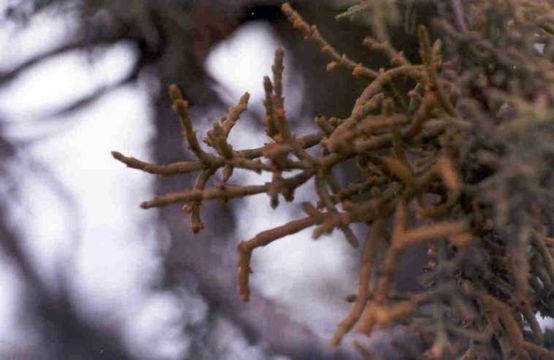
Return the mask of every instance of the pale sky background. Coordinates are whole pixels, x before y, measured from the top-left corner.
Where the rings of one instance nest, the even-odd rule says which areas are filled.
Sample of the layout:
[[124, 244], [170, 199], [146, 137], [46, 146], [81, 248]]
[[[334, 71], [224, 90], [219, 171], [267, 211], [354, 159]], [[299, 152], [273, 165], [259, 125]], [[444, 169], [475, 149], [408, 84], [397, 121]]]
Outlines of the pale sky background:
[[[178, 359], [186, 355], [189, 344], [186, 335], [172, 325], [176, 319], [189, 323], [200, 322], [206, 315], [206, 306], [201, 298], [177, 298], [174, 294], [154, 292], [147, 286], [160, 275], [159, 259], [155, 256], [157, 235], [148, 225], [155, 213], [138, 208], [140, 202], [152, 196], [152, 177], [125, 167], [111, 158], [110, 151], [117, 150], [150, 161], [147, 142], [153, 131], [150, 121], [151, 113], [144, 84], [123, 87], [90, 106], [63, 119], [53, 119], [47, 115], [70, 101], [120, 79], [130, 70], [135, 55], [132, 48], [124, 44], [119, 44], [93, 58], [80, 54], [58, 56], [26, 72], [0, 93], [0, 114], [12, 124], [6, 128], [11, 137], [24, 140], [40, 134], [52, 134], [26, 149], [25, 157], [43, 164], [78, 202], [77, 208], [71, 208], [38, 177], [26, 176], [23, 180], [23, 205], [12, 210], [12, 220], [24, 233], [25, 245], [44, 277], [54, 279], [57, 271], [68, 271], [80, 308], [85, 315], [106, 319], [125, 332], [127, 343], [142, 354], [152, 352], [153, 358]], [[329, 289], [318, 288], [318, 284], [334, 284], [345, 294], [353, 291], [344, 284], [355, 284], [350, 272], [352, 264], [342, 254], [350, 250], [341, 239], [324, 238], [317, 242], [311, 240], [308, 232], [303, 232], [256, 252], [252, 262], [257, 274], [252, 279], [255, 290], [278, 301], [284, 312], [288, 311], [328, 336], [349, 307], [343, 299], [329, 296]], [[214, 49], [207, 62], [207, 68], [221, 83], [230, 102], [235, 101], [245, 90], [251, 93], [251, 105], [260, 107], [263, 95], [262, 77], [269, 74], [275, 48], [279, 46], [269, 27], [260, 23], [254, 23], [239, 30], [227, 41]], [[61, 41], [73, 21], [50, 15], [35, 18], [24, 31], [0, 23], [0, 69], [6, 68]], [[238, 210], [248, 216], [248, 221], [239, 222], [236, 241], [249, 238], [261, 231], [294, 219], [286, 205], [272, 211], [267, 195], [260, 195], [239, 203]], [[18, 286], [4, 264], [0, 262], [0, 349], [33, 340], [22, 338], [23, 330], [17, 322]], [[251, 128], [245, 118], [237, 127], [230, 139], [236, 148], [260, 146], [266, 138]], [[255, 174], [239, 173], [236, 180], [245, 183], [262, 183], [268, 179]], [[65, 269], [55, 268], [55, 260], [77, 249], [77, 255]], [[291, 113], [301, 105], [301, 95], [286, 100]], [[288, 93], [301, 94], [302, 84], [286, 82]], [[244, 352], [249, 346], [239, 339], [230, 345]], [[299, 193], [299, 199], [309, 196], [309, 192]], [[298, 296], [308, 300], [298, 305]], [[70, 223], [67, 219], [79, 219], [78, 224]], [[193, 301], [194, 309], [183, 307]], [[76, 212], [76, 216], [68, 217], [68, 212]], [[258, 214], [253, 222], [250, 214]]]

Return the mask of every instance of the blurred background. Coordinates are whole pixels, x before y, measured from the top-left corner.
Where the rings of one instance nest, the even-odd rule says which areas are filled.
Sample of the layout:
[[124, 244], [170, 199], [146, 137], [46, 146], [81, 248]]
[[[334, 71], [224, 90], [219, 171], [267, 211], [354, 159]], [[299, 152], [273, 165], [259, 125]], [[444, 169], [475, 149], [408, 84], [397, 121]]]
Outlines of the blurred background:
[[[202, 133], [247, 91], [251, 94], [250, 108], [230, 137], [234, 148], [260, 147], [266, 140], [262, 125], [263, 75], [270, 75], [274, 49], [281, 45], [286, 48], [285, 92], [288, 115], [300, 135], [314, 130], [312, 118], [317, 113], [343, 117], [364, 85], [342, 71], [325, 73], [326, 61], [315, 47], [303, 41], [280, 14], [278, 1], [156, 0], [0, 0], [0, 359], [358, 359], [348, 340], [340, 350], [330, 351], [327, 341], [350, 306], [343, 298], [355, 291], [358, 256], [337, 234], [313, 242], [308, 231], [291, 236], [254, 253], [253, 299], [248, 304], [240, 303], [235, 288], [235, 249], [237, 242], [297, 217], [300, 208], [286, 203], [273, 211], [265, 194], [227, 204], [205, 203], [202, 214], [207, 229], [193, 236], [187, 216], [177, 206], [156, 210], [140, 210], [139, 203], [158, 194], [189, 188], [193, 179], [187, 176], [161, 179], [132, 170], [111, 159], [111, 150], [162, 164], [190, 158], [180, 137], [179, 124], [171, 110], [166, 89], [169, 83], [179, 83], [191, 105], [192, 118]], [[378, 65], [383, 59], [368, 55], [358, 44], [369, 29], [347, 22], [335, 22], [334, 17], [348, 2], [330, 1], [299, 1], [294, 4], [307, 20], [318, 24], [323, 34], [343, 52]], [[258, 184], [267, 180], [261, 175], [237, 172], [234, 183]], [[297, 193], [299, 201], [312, 195], [309, 184]], [[379, 335], [364, 341], [376, 344], [382, 341]]]

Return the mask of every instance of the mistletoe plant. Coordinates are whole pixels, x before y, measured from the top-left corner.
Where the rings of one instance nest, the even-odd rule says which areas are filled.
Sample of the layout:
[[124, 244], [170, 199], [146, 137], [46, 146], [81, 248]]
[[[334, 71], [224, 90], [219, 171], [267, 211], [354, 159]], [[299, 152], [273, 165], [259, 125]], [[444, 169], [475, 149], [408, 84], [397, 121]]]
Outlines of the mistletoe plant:
[[[339, 230], [350, 245], [360, 248], [359, 281], [355, 295], [349, 297], [353, 307], [338, 326], [330, 344], [336, 347], [351, 329], [369, 334], [375, 329], [401, 324], [419, 334], [426, 345], [424, 357], [431, 359], [554, 358], [537, 318], [554, 316], [554, 239], [553, 235], [554, 177], [554, 5], [548, 0], [472, 0], [449, 2], [448, 11], [432, 23], [440, 39], [432, 40], [426, 27], [417, 28], [421, 60], [413, 62], [389, 43], [386, 28], [401, 15], [387, 0], [376, 13], [377, 2], [365, 1], [350, 8], [342, 17], [361, 17], [368, 9], [379, 17], [372, 24], [374, 37], [367, 36], [362, 43], [371, 51], [383, 53], [389, 60], [387, 67], [374, 69], [337, 51], [313, 25], [309, 25], [288, 3], [281, 10], [308, 41], [313, 42], [330, 61], [326, 69], [345, 68], [368, 85], [354, 102], [350, 115], [344, 118], [318, 115], [314, 120], [320, 131], [298, 137], [292, 130], [283, 104], [283, 49], [276, 49], [272, 78], [264, 78], [265, 133], [269, 141], [260, 148], [237, 149], [228, 141], [230, 132], [248, 106], [249, 94], [245, 93], [220, 121], [215, 122], [201, 145], [188, 112], [188, 106], [177, 86], [170, 86], [173, 108], [183, 126], [183, 136], [196, 160], [162, 165], [151, 164], [114, 152], [113, 157], [130, 167], [158, 175], [198, 173], [193, 189], [161, 195], [140, 205], [145, 209], [179, 203], [191, 215], [193, 233], [202, 230], [201, 208], [204, 201], [217, 199], [225, 201], [266, 192], [273, 207], [278, 206], [280, 198], [293, 203], [295, 192], [312, 183], [318, 197], [302, 204], [304, 216], [240, 242], [237, 248], [238, 292], [243, 301], [249, 300], [250, 261], [256, 249], [310, 227], [314, 238]], [[394, 290], [395, 274], [408, 248], [426, 245], [428, 258], [421, 292], [403, 293]], [[233, 181], [233, 169], [272, 173], [271, 181], [261, 184], [238, 184]], [[335, 177], [345, 162], [355, 159], [359, 182], [342, 183]], [[367, 226], [367, 237], [360, 241], [350, 227], [358, 222]], [[214, 183], [209, 180], [220, 171], [223, 181]]]

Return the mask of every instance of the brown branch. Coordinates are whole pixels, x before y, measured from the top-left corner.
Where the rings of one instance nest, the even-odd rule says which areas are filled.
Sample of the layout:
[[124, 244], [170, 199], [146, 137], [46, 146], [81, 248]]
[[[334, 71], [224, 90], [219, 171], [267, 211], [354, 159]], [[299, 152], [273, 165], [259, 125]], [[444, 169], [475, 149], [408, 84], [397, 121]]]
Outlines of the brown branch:
[[214, 157], [211, 155], [203, 151], [196, 136], [196, 132], [193, 128], [188, 112], [188, 103], [183, 99], [181, 94], [176, 85], [171, 85], [170, 91], [173, 101], [173, 111], [178, 114], [182, 126], [184, 130], [184, 134], [191, 150], [205, 165], [210, 166], [214, 161]]
[[128, 157], [116, 151], [112, 151], [112, 156], [117, 160], [125, 164], [131, 168], [141, 170], [152, 174], [161, 175], [171, 175], [188, 173], [198, 171], [204, 168], [206, 166], [199, 161], [185, 161], [173, 163], [166, 165], [159, 165], [146, 162], [137, 159], [133, 157]]
[[372, 261], [374, 256], [382, 234], [382, 230], [384, 222], [381, 218], [373, 222], [370, 234], [366, 240], [362, 252], [360, 264], [358, 290], [357, 291], [356, 300], [349, 314], [339, 325], [330, 342], [331, 346], [338, 346], [345, 334], [349, 332], [350, 330], [359, 319], [363, 312], [363, 310], [366, 305], [369, 293], [369, 287], [371, 279], [371, 274], [373, 265]]
[[304, 218], [292, 221], [286, 224], [257, 234], [254, 238], [247, 241], [241, 241], [237, 247], [238, 255], [238, 289], [239, 295], [243, 301], [248, 302], [250, 293], [249, 284], [249, 274], [252, 272], [250, 266], [250, 259], [254, 249], [260, 247], [265, 246], [278, 239], [294, 234], [318, 223], [321, 219], [313, 216], [309, 216]]
[[[193, 233], [197, 233], [203, 229], [204, 225], [201, 219], [200, 212], [200, 207], [202, 200], [194, 200], [182, 208], [183, 211], [191, 213], [191, 224]], [[201, 172], [196, 181], [194, 186], [193, 191], [200, 192], [204, 193], [204, 189], [209, 179], [214, 173], [215, 169], [211, 168]]]
[[266, 192], [269, 185], [258, 185], [240, 186], [225, 184], [220, 185], [220, 186], [203, 190], [199, 190], [195, 189], [182, 192], [171, 193], [159, 196], [149, 201], [146, 201], [141, 204], [142, 209], [146, 209], [156, 207], [161, 207], [176, 203], [195, 201], [200, 201], [210, 199], [223, 199], [227, 200], [248, 195], [252, 195]]
[[354, 76], [364, 77], [372, 79], [376, 78], [379, 74], [377, 72], [366, 67], [361, 64], [354, 61], [344, 54], [340, 55], [328, 42], [320, 33], [316, 25], [310, 25], [302, 18], [300, 14], [293, 9], [289, 3], [284, 3], [281, 8], [283, 12], [288, 18], [295, 28], [299, 29], [304, 35], [308, 39], [312, 40], [321, 50], [321, 51], [332, 59], [327, 68], [328, 70], [332, 70], [337, 66], [342, 66], [351, 71]]
[[[339, 214], [333, 203], [330, 195], [326, 186], [326, 176], [320, 171], [315, 178], [315, 182], [316, 190], [324, 206], [329, 214]], [[359, 246], [359, 241], [348, 225], [342, 225], [342, 224], [338, 226], [343, 233], [347, 242], [353, 247], [356, 248]], [[334, 224], [330, 222], [326, 227], [328, 231], [332, 231]], [[332, 217], [327, 217], [330, 219]]]

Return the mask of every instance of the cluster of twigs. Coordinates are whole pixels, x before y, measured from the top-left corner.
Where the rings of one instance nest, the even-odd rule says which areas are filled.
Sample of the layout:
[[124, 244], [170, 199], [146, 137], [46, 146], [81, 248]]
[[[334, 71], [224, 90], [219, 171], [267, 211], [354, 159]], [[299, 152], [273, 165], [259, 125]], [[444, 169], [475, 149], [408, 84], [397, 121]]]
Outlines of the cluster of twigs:
[[[170, 89], [174, 109], [183, 125], [185, 140], [198, 160], [162, 165], [151, 164], [114, 152], [113, 156], [128, 166], [158, 175], [200, 173], [192, 190], [162, 195], [142, 204], [143, 209], [181, 203], [191, 215], [193, 232], [203, 229], [200, 211], [203, 200], [218, 199], [225, 201], [266, 192], [274, 208], [281, 198], [293, 202], [295, 192], [312, 179], [318, 198], [302, 204], [305, 216], [261, 233], [238, 245], [238, 290], [243, 301], [249, 301], [250, 260], [255, 249], [307, 228], [313, 228], [314, 239], [338, 229], [352, 246], [360, 244], [350, 225], [356, 223], [367, 224], [369, 233], [361, 251], [359, 282], [351, 311], [340, 324], [330, 343], [335, 347], [354, 326], [368, 335], [374, 328], [402, 324], [419, 333], [427, 344], [424, 356], [431, 359], [450, 358], [554, 358], [554, 353], [547, 349], [536, 315], [553, 316], [554, 240], [552, 236], [554, 169], [554, 65], [554, 9], [549, 1], [490, 0], [457, 4], [455, 25], [439, 19], [436, 25], [450, 45], [443, 52], [441, 39], [432, 42], [425, 26], [418, 27], [421, 63], [413, 63], [388, 43], [368, 36], [363, 43], [373, 51], [381, 52], [390, 59], [388, 67], [374, 70], [338, 52], [313, 25], [309, 25], [288, 3], [281, 9], [298, 30], [330, 59], [327, 69], [343, 68], [369, 82], [346, 118], [317, 116], [314, 120], [321, 131], [300, 137], [291, 132], [284, 107], [283, 88], [283, 49], [276, 49], [272, 78], [265, 77], [265, 130], [270, 141], [261, 148], [237, 150], [228, 141], [229, 133], [247, 107], [248, 93], [207, 133], [204, 143], [214, 151], [203, 150], [189, 117], [187, 105], [176, 85]], [[394, 288], [395, 274], [404, 252], [412, 246], [428, 246], [428, 262], [421, 292], [399, 293]], [[235, 168], [272, 173], [272, 181], [257, 185], [237, 185], [230, 183]], [[341, 184], [334, 175], [349, 159], [356, 159], [360, 182]], [[221, 169], [224, 181], [210, 187], [207, 182]]]

